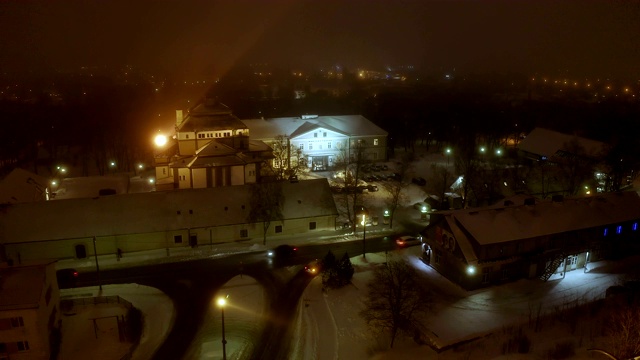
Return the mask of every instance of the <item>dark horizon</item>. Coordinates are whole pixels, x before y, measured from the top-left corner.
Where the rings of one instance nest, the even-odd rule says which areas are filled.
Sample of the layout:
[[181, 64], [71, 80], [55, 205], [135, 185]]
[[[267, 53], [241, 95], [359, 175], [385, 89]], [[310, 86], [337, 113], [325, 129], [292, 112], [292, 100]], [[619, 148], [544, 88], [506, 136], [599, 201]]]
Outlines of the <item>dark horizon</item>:
[[0, 40], [0, 67], [5, 71], [43, 71], [78, 68], [82, 66], [131, 66], [186, 78], [216, 79], [238, 64], [265, 62], [284, 68], [314, 68], [341, 66], [351, 70], [360, 67], [378, 69], [388, 66], [413, 65], [426, 72], [455, 71], [461, 73], [517, 73], [575, 77], [593, 76], [637, 79], [640, 60], [640, 1], [568, 1], [558, 2], [545, 0], [499, 1], [444, 0], [438, 1], [343, 0], [323, 1], [214, 1], [192, 0], [181, 2], [123, 1], [15, 1], [0, 2], [0, 29], [4, 35]]

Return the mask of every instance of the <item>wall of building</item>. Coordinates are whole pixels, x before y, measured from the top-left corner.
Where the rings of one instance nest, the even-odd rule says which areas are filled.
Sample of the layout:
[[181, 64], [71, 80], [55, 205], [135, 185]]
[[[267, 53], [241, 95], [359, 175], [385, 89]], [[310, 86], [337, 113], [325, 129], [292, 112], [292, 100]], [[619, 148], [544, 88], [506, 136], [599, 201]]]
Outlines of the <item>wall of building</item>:
[[[184, 228], [171, 231], [96, 237], [95, 246], [98, 255], [116, 255], [118, 248], [122, 250], [124, 257], [129, 252], [190, 247], [190, 236], [195, 236], [197, 246], [225, 243], [255, 239], [263, 239], [262, 223], [254, 224], [239, 223], [225, 226]], [[14, 260], [19, 258], [23, 261], [45, 259], [49, 260], [77, 258], [76, 246], [84, 246], [85, 258], [90, 258], [94, 256], [94, 242], [93, 237], [7, 244], [4, 246], [7, 257]], [[283, 222], [273, 222], [268, 229], [267, 236], [295, 235], [320, 231], [335, 231], [335, 215], [313, 217], [287, 220]], [[276, 233], [276, 225], [282, 225], [282, 233]], [[315, 222], [315, 229], [310, 229], [310, 222]], [[246, 237], [242, 236], [244, 234], [243, 230], [246, 230]], [[179, 243], [175, 239], [180, 239]]]

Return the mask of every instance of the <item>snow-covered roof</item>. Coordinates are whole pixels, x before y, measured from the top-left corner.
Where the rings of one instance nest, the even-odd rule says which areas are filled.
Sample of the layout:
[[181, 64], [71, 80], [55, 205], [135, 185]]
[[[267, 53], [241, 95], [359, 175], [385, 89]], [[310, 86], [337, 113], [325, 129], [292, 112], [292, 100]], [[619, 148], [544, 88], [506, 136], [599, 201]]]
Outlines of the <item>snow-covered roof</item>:
[[[156, 232], [190, 228], [223, 226], [245, 223], [250, 210], [250, 185], [240, 185], [198, 189], [185, 189], [169, 191], [115, 195], [85, 199], [74, 199], [24, 204], [17, 204], [6, 207], [4, 216], [0, 217], [0, 242], [7, 243], [129, 234]], [[285, 199], [282, 212], [285, 220], [338, 214], [327, 179], [300, 180], [296, 183], [282, 182], [283, 193]], [[32, 226], [36, 221], [39, 226]]]
[[48, 183], [46, 179], [38, 175], [17, 167], [0, 182], [0, 204], [8, 204], [28, 202], [39, 201], [47, 200], [45, 194], [48, 187]]
[[272, 139], [279, 135], [284, 135], [292, 137], [312, 130], [319, 127], [334, 131], [350, 136], [387, 136], [388, 132], [373, 123], [362, 115], [343, 115], [339, 116], [319, 116], [315, 118], [303, 119], [299, 117], [290, 117], [263, 119], [250, 119], [242, 120], [250, 130], [250, 136], [255, 139], [262, 139], [260, 140]]
[[570, 135], [542, 128], [535, 128], [519, 143], [518, 148], [523, 151], [541, 156], [545, 156], [549, 158], [553, 156], [560, 151], [572, 151], [570, 145], [573, 140], [581, 147], [585, 154], [578, 154], [592, 157], [599, 157], [603, 155], [606, 150], [606, 144], [595, 140], [588, 139], [574, 135]]
[[212, 99], [205, 99], [190, 110], [183, 122], [178, 127], [178, 132], [197, 132], [209, 130], [246, 129], [246, 125], [233, 115], [227, 106]]
[[454, 224], [469, 234], [481, 245], [485, 245], [539, 237], [547, 235], [618, 224], [629, 221], [640, 220], [640, 198], [636, 192], [627, 192], [611, 193], [595, 196], [579, 198], [566, 198], [560, 201], [538, 201], [533, 205], [516, 204], [498, 207], [499, 206], [451, 211], [445, 215], [449, 224]]
[[[51, 262], [20, 266], [10, 266], [0, 268], [0, 310], [10, 310], [32, 308], [38, 307], [45, 283], [46, 277], [46, 267], [50, 264], [53, 266]], [[29, 283], [29, 287], [24, 285]]]

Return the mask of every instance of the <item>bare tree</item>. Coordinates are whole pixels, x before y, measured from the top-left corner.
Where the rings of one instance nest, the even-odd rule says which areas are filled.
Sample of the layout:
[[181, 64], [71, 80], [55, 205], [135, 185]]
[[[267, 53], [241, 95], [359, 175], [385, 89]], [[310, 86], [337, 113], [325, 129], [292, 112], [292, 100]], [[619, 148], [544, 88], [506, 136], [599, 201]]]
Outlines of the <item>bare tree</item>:
[[419, 320], [419, 316], [430, 310], [432, 303], [432, 296], [428, 289], [419, 281], [416, 271], [404, 261], [390, 261], [385, 265], [381, 265], [374, 270], [373, 278], [368, 284], [367, 295], [364, 302], [365, 308], [359, 313], [370, 327], [390, 332], [390, 345], [392, 349], [397, 334], [402, 332], [411, 334], [413, 332], [421, 330], [423, 326]]
[[431, 173], [430, 177], [427, 181], [427, 190], [438, 197], [440, 201], [440, 210], [445, 210], [450, 207], [444, 205], [447, 201], [446, 196], [447, 191], [451, 185], [454, 180], [454, 176], [451, 172], [447, 166], [433, 164]]
[[630, 359], [640, 355], [640, 307], [636, 304], [629, 306], [618, 306], [613, 309], [608, 324], [608, 335], [607, 348], [617, 359]]
[[349, 140], [351, 145], [342, 146], [334, 163], [334, 167], [344, 182], [343, 187], [342, 196], [338, 198], [340, 203], [347, 213], [347, 217], [352, 225], [354, 233], [356, 229], [356, 221], [355, 217], [358, 210], [362, 205], [363, 198], [358, 185], [361, 180], [362, 174], [362, 167], [366, 161], [365, 140]]
[[266, 235], [272, 221], [282, 221], [283, 217], [282, 210], [285, 200], [280, 182], [268, 182], [252, 184], [250, 188], [250, 210], [247, 219], [249, 223], [254, 223], [262, 222], [263, 226], [263, 245], [266, 245]]
[[277, 135], [273, 141], [270, 144], [274, 158], [266, 164], [268, 169], [274, 176], [276, 180], [285, 180], [294, 175], [298, 175], [307, 168], [304, 162], [304, 155], [301, 149], [294, 147], [290, 142], [288, 137], [284, 135]]
[[396, 210], [406, 198], [405, 190], [409, 184], [408, 179], [408, 175], [411, 169], [414, 152], [408, 152], [402, 157], [396, 170], [397, 176], [397, 181], [388, 181], [383, 183], [383, 186], [389, 194], [385, 201], [389, 211], [389, 227], [393, 229], [393, 221]]

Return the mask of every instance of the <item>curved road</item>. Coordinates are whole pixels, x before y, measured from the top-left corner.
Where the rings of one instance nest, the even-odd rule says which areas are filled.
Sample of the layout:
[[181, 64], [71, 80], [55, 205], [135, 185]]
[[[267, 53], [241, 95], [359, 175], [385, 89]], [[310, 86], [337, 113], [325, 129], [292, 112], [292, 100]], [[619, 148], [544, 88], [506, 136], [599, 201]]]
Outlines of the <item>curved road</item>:
[[[165, 340], [153, 356], [152, 360], [174, 360], [184, 358], [202, 324], [206, 314], [211, 305], [210, 301], [216, 291], [232, 278], [240, 273], [251, 276], [264, 286], [269, 316], [261, 337], [256, 340], [251, 359], [287, 359], [290, 348], [290, 324], [295, 316], [299, 299], [311, 279], [309, 275], [302, 271], [285, 283], [274, 277], [264, 252], [249, 253], [232, 255], [222, 258], [185, 261], [106, 270], [100, 271], [100, 280], [101, 284], [128, 283], [133, 282], [157, 288], [162, 291], [173, 300], [176, 311], [175, 321]], [[362, 255], [363, 244], [361, 240], [319, 245], [301, 246], [291, 260], [292, 265], [305, 264], [311, 260], [323, 258], [330, 249], [339, 260], [345, 252], [351, 256]], [[365, 244], [367, 252], [378, 252], [395, 249], [395, 243], [389, 238], [374, 237], [366, 240]], [[97, 273], [82, 273], [78, 286], [98, 285]]]

